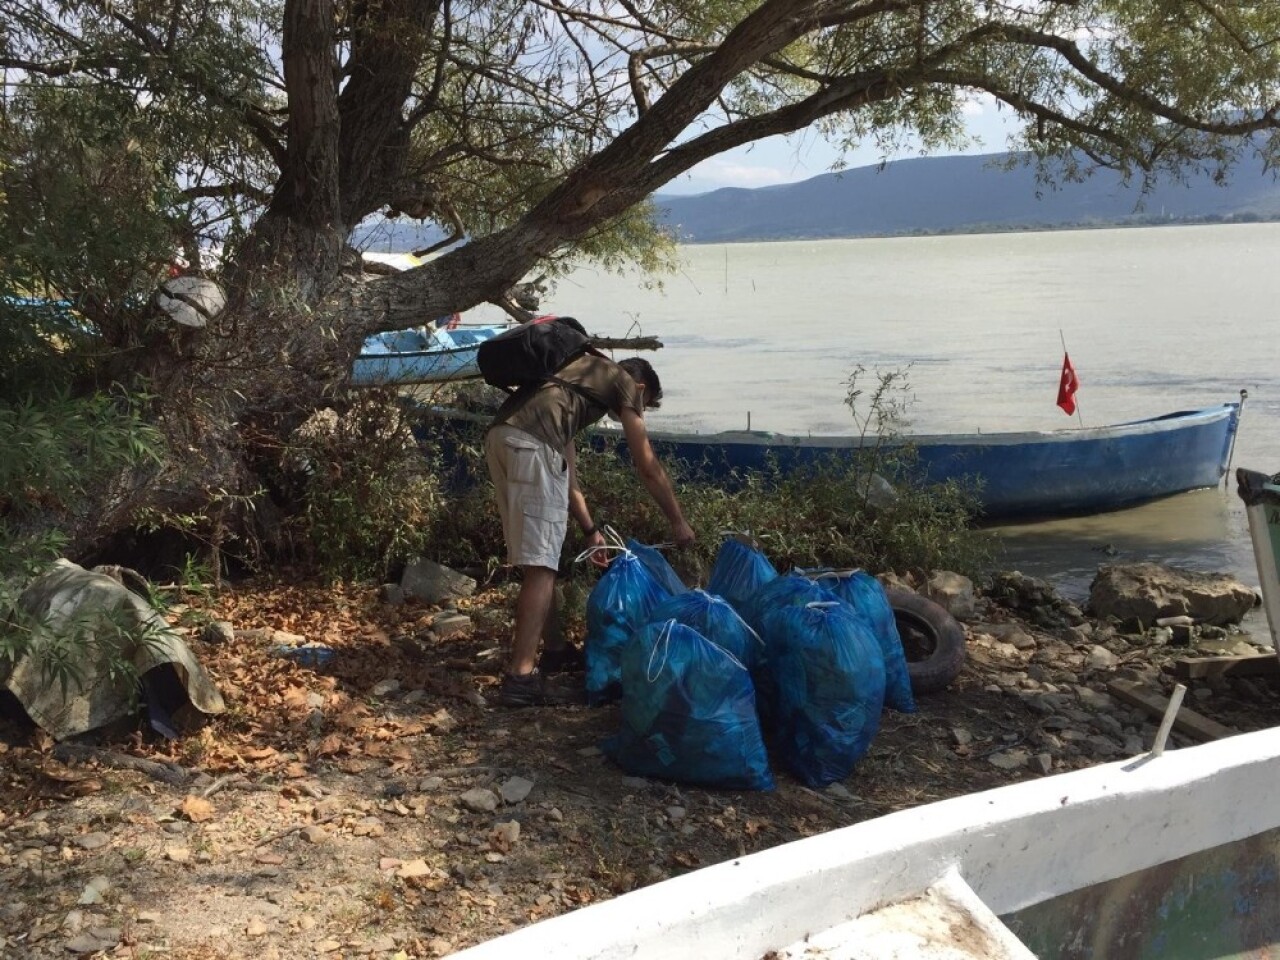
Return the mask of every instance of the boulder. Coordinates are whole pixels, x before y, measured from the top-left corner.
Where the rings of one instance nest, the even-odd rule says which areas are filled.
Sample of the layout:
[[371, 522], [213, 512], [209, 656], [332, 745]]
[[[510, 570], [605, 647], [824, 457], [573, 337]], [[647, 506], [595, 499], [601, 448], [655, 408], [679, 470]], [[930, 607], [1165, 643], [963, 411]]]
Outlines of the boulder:
[[987, 591], [988, 595], [1014, 610], [1031, 610], [1038, 607], [1058, 607], [1063, 605], [1064, 601], [1047, 581], [1031, 577], [1016, 571], [994, 573], [990, 586]]
[[957, 620], [970, 621], [976, 617], [976, 602], [973, 582], [965, 576], [949, 571], [937, 571], [930, 576], [922, 592], [926, 597], [945, 609]]
[[405, 568], [399, 584], [405, 598], [431, 604], [438, 604], [446, 600], [470, 596], [474, 593], [477, 585], [474, 579], [432, 561], [420, 558], [413, 561]]
[[1153, 563], [1102, 566], [1090, 587], [1089, 607], [1096, 618], [1114, 617], [1121, 623], [1146, 628], [1163, 617], [1188, 616], [1197, 622], [1213, 624], [1238, 623], [1258, 602], [1257, 593], [1227, 574], [1200, 573]]

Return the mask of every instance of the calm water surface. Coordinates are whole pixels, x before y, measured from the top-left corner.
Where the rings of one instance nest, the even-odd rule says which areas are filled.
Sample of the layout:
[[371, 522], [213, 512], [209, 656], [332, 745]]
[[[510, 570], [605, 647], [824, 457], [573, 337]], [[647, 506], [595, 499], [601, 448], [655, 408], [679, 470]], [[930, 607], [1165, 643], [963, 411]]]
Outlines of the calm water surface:
[[[1233, 465], [1280, 472], [1280, 224], [1260, 224], [962, 236], [693, 246], [682, 248], [683, 269], [659, 290], [644, 290], [637, 280], [582, 270], [561, 283], [547, 305], [554, 312], [579, 317], [593, 332], [658, 335], [666, 346], [652, 358], [663, 378], [666, 401], [651, 422], [652, 429], [711, 430], [746, 427], [798, 433], [850, 433], [853, 421], [843, 402], [846, 380], [856, 365], [886, 370], [910, 368], [912, 433], [1057, 429], [1080, 424], [1054, 406], [1064, 337], [1081, 383], [1078, 398], [1084, 425], [1095, 426], [1236, 400], [1242, 388], [1249, 392]], [[1083, 596], [1099, 563], [1150, 560], [1231, 573], [1258, 584], [1244, 514], [1232, 485], [1106, 515], [999, 528], [1003, 565], [1052, 580], [1068, 595]]]

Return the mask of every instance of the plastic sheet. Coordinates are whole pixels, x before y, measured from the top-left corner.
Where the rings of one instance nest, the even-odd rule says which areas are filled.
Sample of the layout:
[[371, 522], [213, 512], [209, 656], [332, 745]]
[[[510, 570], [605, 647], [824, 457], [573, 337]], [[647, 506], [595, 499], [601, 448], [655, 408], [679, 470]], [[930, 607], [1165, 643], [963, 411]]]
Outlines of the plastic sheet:
[[605, 753], [630, 774], [728, 789], [773, 790], [774, 784], [756, 713], [754, 691], [746, 666], [689, 626], [671, 620], [653, 623], [637, 633], [623, 652], [621, 678], [623, 692], [621, 732], [604, 743]]
[[601, 704], [617, 698], [621, 692], [621, 657], [634, 632], [649, 622], [654, 609], [670, 597], [669, 592], [653, 577], [648, 568], [634, 552], [626, 551], [615, 556], [590, 593], [586, 606], [586, 638], [585, 649], [587, 698], [590, 704]]
[[784, 763], [807, 785], [818, 788], [846, 778], [869, 748], [878, 729], [885, 691], [885, 671], [881, 652], [868, 625], [841, 601], [824, 601], [802, 605], [788, 605], [770, 609], [764, 616], [764, 633], [768, 655], [767, 669], [777, 689], [772, 725]]
[[892, 607], [883, 587], [875, 577], [862, 570], [814, 574], [814, 579], [822, 587], [850, 604], [856, 612], [868, 622], [880, 647], [884, 661], [886, 674], [885, 704], [899, 712], [912, 713], [917, 709], [913, 695], [907, 661]]

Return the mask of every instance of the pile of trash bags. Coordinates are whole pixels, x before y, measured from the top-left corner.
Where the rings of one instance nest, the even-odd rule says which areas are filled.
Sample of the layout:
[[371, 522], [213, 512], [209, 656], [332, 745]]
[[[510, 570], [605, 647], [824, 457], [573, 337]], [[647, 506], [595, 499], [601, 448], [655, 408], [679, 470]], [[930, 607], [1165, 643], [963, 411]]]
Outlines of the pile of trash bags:
[[728, 789], [773, 789], [770, 753], [807, 786], [821, 787], [848, 777], [877, 734], [882, 708], [915, 712], [905, 654], [889, 602], [877, 579], [862, 571], [794, 571], [782, 576], [755, 545], [735, 535], [721, 544], [706, 590], [686, 588], [659, 550], [633, 541], [619, 542], [610, 564], [593, 589], [587, 601], [586, 680], [589, 703], [621, 702], [621, 730], [603, 744], [606, 754], [630, 774]]

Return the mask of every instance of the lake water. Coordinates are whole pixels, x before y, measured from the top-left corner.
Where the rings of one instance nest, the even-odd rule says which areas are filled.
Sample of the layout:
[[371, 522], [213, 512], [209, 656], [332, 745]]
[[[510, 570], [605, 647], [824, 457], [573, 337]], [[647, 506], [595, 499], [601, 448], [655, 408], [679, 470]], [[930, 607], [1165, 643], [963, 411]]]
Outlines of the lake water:
[[[1233, 465], [1280, 472], [1280, 223], [908, 238], [807, 241], [683, 247], [683, 269], [654, 291], [635, 280], [583, 269], [562, 282], [544, 305], [552, 312], [579, 317], [593, 333], [657, 335], [666, 346], [651, 358], [662, 376], [666, 398], [650, 428], [711, 430], [747, 427], [781, 432], [849, 433], [854, 423], [843, 402], [846, 380], [856, 365], [887, 370], [909, 368], [911, 433], [1057, 429], [1081, 424], [1055, 407], [1064, 338], [1080, 381], [1078, 400], [1084, 426], [1096, 426], [1235, 400], [1248, 389]], [[1048, 578], [1069, 596], [1083, 597], [1099, 563], [1149, 560], [1232, 574], [1253, 585], [1258, 583], [1245, 517], [1233, 483], [1106, 515], [1000, 527], [1001, 566]], [[1265, 621], [1253, 622], [1255, 637], [1266, 639]]]

